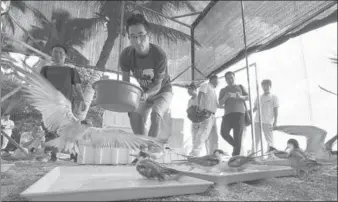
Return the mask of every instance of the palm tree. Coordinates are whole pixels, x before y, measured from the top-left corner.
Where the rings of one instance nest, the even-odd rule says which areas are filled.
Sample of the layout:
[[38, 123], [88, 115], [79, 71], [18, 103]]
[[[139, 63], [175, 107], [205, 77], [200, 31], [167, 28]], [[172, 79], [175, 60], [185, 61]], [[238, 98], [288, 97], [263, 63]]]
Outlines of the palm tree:
[[[99, 11], [99, 16], [105, 16], [100, 19], [106, 19], [106, 23], [108, 35], [102, 49], [98, 60], [95, 67], [99, 68], [104, 69], [111, 52], [114, 45], [115, 40], [119, 37], [120, 31], [121, 7], [121, 1], [95, 1]], [[158, 41], [162, 38], [167, 39], [168, 41], [177, 43], [179, 41], [190, 41], [191, 39], [190, 35], [184, 33], [178, 30], [167, 27], [163, 25], [166, 20], [162, 17], [128, 2], [125, 2], [125, 15], [126, 17], [130, 16], [133, 12], [139, 12], [145, 15], [147, 19], [149, 19], [149, 23], [152, 28], [152, 32], [157, 40]], [[194, 12], [195, 10], [193, 6], [187, 1], [133, 1], [140, 4], [145, 7], [146, 7], [159, 13], [168, 13], [174, 10], [178, 11], [181, 10], [188, 10]], [[200, 45], [197, 41], [193, 41], [196, 45]]]
[[[66, 61], [72, 63], [77, 66], [85, 66], [89, 64], [88, 59], [83, 56], [75, 47], [82, 48], [85, 44], [90, 38], [96, 34], [95, 29], [98, 22], [98, 18], [91, 18], [87, 19], [83, 18], [72, 18], [70, 12], [65, 10], [56, 10], [52, 12], [51, 20], [48, 20], [43, 14], [37, 19], [42, 26], [43, 27], [36, 26], [32, 26], [31, 30], [29, 30], [29, 34], [35, 39], [42, 45], [42, 49], [38, 47], [33, 43], [32, 46], [47, 54], [49, 54], [52, 46], [56, 44], [62, 44], [67, 49], [68, 53], [67, 52], [68, 57]], [[31, 39], [27, 38], [24, 40], [28, 43], [31, 43]]]
[[18, 10], [23, 13], [25, 13], [27, 8], [26, 3], [23, 1], [19, 0], [17, 1], [11, 1], [11, 8], [6, 14], [2, 16], [2, 22], [4, 26], [4, 28], [8, 28], [12, 33], [13, 35], [15, 32], [15, 26], [13, 21], [11, 17], [11, 9], [13, 9]]

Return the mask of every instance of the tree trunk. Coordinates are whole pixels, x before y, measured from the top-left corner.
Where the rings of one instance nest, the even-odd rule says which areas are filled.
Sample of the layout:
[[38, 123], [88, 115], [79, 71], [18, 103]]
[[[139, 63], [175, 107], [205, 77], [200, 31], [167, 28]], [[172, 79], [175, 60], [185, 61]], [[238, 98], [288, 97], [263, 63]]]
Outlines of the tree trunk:
[[118, 36], [119, 35], [115, 32], [109, 32], [108, 30], [108, 36], [103, 46], [98, 60], [96, 66], [98, 68], [104, 70], [109, 57], [113, 48], [115, 40]]
[[75, 112], [75, 116], [81, 121], [85, 119], [89, 110], [91, 104], [94, 97], [95, 91], [92, 86], [93, 84], [101, 78], [101, 72], [96, 72], [91, 78], [88, 83], [84, 90], [84, 101], [86, 105], [86, 109], [83, 111], [81, 111], [82, 105], [82, 103], [80, 103]]

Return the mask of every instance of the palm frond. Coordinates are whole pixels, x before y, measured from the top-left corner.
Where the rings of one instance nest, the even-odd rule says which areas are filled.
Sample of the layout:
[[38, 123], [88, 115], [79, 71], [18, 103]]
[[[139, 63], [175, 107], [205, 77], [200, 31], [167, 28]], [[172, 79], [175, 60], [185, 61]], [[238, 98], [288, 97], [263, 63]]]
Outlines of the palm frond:
[[48, 38], [48, 34], [49, 34], [47, 29], [32, 25], [32, 27], [29, 32], [34, 39], [39, 40], [47, 40]]
[[193, 7], [189, 1], [183, 0], [185, 1], [149, 1], [143, 5], [159, 13], [166, 14], [171, 13], [177, 11], [182, 11], [196, 12], [195, 8]]
[[72, 19], [68, 21], [66, 30], [64, 38], [66, 42], [75, 46], [83, 47], [84, 43], [90, 39], [96, 34], [98, 30], [98, 26], [102, 19], [98, 17], [93, 17], [95, 18], [90, 18], [86, 19], [82, 18], [78, 18]]
[[5, 30], [2, 30], [6, 32], [6, 29], [9, 29], [13, 35], [15, 32], [15, 26], [12, 20], [9, 15], [10, 14], [7, 14], [2, 16], [3, 28], [1, 28]]
[[[156, 39], [158, 42], [164, 39], [168, 39], [168, 45], [170, 41], [176, 43], [179, 41], [190, 41], [192, 40], [190, 35], [186, 34], [185, 33], [175, 29], [158, 24], [153, 23], [149, 23], [153, 31], [152, 33], [156, 38]], [[201, 47], [202, 45], [196, 40], [194, 40], [194, 42], [197, 46]]]
[[29, 5], [26, 5], [28, 9], [30, 9], [32, 12], [34, 16], [36, 21], [40, 23], [42, 25], [49, 23], [49, 20], [47, 18], [42, 12], [35, 8]]
[[67, 54], [70, 61], [68, 62], [75, 64], [77, 66], [87, 66], [89, 64], [89, 60], [81, 53], [76, 49], [72, 47], [69, 47], [67, 52], [68, 52]]
[[25, 11], [26, 13], [26, 10], [27, 6], [25, 2], [20, 0], [15, 0], [17, 1], [11, 1], [11, 7], [15, 8], [19, 10], [24, 13]]

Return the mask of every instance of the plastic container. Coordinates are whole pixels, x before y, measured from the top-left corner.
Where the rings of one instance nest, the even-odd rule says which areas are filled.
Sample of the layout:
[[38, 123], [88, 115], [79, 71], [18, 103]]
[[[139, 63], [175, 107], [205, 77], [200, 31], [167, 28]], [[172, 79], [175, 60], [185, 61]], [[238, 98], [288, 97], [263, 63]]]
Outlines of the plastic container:
[[138, 107], [143, 90], [139, 87], [133, 84], [126, 82], [118, 80], [101, 80], [93, 83], [93, 88], [96, 89], [97, 94], [96, 103], [101, 107], [106, 110], [117, 112], [132, 112]]

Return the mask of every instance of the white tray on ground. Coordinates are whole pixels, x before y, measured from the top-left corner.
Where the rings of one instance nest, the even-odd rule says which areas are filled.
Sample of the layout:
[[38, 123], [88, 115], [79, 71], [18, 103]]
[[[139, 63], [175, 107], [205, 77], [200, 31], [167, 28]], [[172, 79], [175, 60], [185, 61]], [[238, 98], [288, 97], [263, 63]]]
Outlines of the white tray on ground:
[[[287, 166], [273, 165], [257, 165], [251, 164], [245, 169], [241, 171], [229, 171], [220, 173], [206, 173], [197, 169], [190, 172], [199, 173], [198, 178], [201, 179], [220, 184], [229, 184], [237, 182], [241, 182], [250, 181], [269, 178], [282, 177], [295, 175], [295, 170], [292, 168]], [[190, 168], [186, 166], [175, 167], [179, 170], [186, 171]]]
[[33, 201], [112, 201], [169, 196], [199, 193], [205, 192], [212, 183], [207, 181], [188, 177], [183, 177], [178, 181], [172, 181], [160, 182], [156, 180], [146, 180], [138, 174], [134, 166], [78, 166], [74, 167], [56, 167], [51, 171], [20, 194], [27, 199]]

